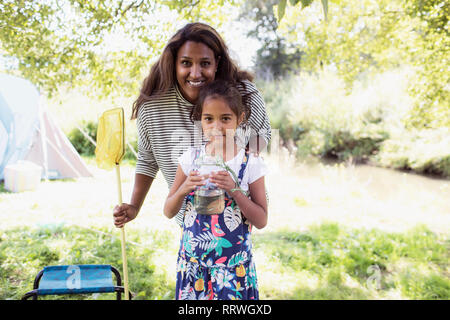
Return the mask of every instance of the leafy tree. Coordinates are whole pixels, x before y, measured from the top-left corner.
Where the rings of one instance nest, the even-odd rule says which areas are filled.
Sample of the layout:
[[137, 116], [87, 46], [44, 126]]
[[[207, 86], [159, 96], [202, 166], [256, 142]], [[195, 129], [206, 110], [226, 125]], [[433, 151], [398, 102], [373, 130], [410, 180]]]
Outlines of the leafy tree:
[[297, 48], [289, 44], [284, 37], [277, 32], [278, 22], [273, 9], [278, 0], [265, 1], [261, 0], [247, 0], [242, 7], [239, 18], [249, 20], [255, 27], [250, 30], [247, 35], [256, 39], [261, 43], [261, 47], [256, 53], [255, 70], [257, 77], [263, 79], [272, 78], [278, 78], [299, 69], [299, 65], [302, 52]]
[[[281, 21], [285, 14], [287, 2], [287, 0], [276, 0], [277, 8], [277, 16], [279, 21]], [[301, 9], [302, 9], [311, 5], [314, 0], [289, 0], [290, 4], [295, 7], [299, 3], [301, 3]], [[328, 6], [328, 0], [321, 0], [322, 5], [325, 19], [327, 18]]]
[[[0, 3], [0, 56], [3, 61], [3, 72], [14, 73], [28, 79], [49, 95], [53, 94], [63, 85], [73, 86], [84, 85], [99, 89], [103, 94], [119, 93], [128, 95], [135, 94], [145, 73], [148, 72], [149, 62], [158, 55], [171, 34], [176, 23], [189, 19], [213, 22], [217, 27], [226, 19], [220, 9], [225, 5], [225, 1], [205, 0], [196, 0], [182, 1], [174, 0], [156, 1], [134, 0], [97, 0], [93, 1], [73, 0], [50, 0], [40, 1], [18, 0], [5, 0]], [[107, 40], [116, 34], [121, 34], [129, 42], [112, 51], [107, 51]], [[158, 13], [170, 11], [176, 20], [168, 20], [165, 14]]]
[[[169, 37], [182, 21], [203, 21], [219, 27], [227, 18], [223, 8], [240, 4], [242, 0], [225, 1], [221, 0], [190, 0], [186, 1], [172, 0], [147, 1], [143, 0], [46, 0], [40, 1], [18, 0], [5, 0], [0, 3], [0, 57], [3, 63], [0, 67], [0, 71], [16, 74], [28, 79], [50, 96], [62, 86], [87, 86], [91, 88], [98, 88], [96, 94], [110, 95], [116, 93], [134, 96], [140, 85], [140, 81], [148, 70], [149, 64], [160, 52]], [[117, 34], [121, 35], [129, 42], [111, 51], [107, 50], [107, 42]], [[168, 10], [172, 13], [172, 19], [165, 18]]]
[[433, 127], [446, 126], [450, 127], [450, 78], [449, 57], [450, 47], [449, 26], [450, 7], [447, 1], [439, 0], [408, 0], [405, 5], [404, 11], [414, 23], [414, 30], [417, 34], [416, 40], [411, 49], [413, 53], [411, 57], [411, 63], [416, 66], [418, 74], [418, 81], [410, 89], [411, 93], [416, 96], [417, 100], [409, 120], [411, 125], [417, 127]]
[[335, 68], [337, 72], [347, 83], [349, 90], [356, 79], [363, 79], [364, 75], [381, 72], [404, 65], [412, 66], [416, 71], [415, 77], [411, 82], [411, 91], [416, 99], [416, 107], [406, 121], [408, 125], [431, 128], [442, 126], [450, 126], [449, 89], [449, 69], [448, 65], [450, 44], [448, 19], [449, 7], [444, 0], [423, 1], [419, 0], [363, 0], [359, 1], [341, 0], [329, 6], [326, 23], [320, 23], [323, 9], [316, 1], [303, 10], [287, 10], [284, 18], [279, 27], [279, 32], [305, 52], [301, 65], [302, 69], [313, 72], [325, 65]]
[[2, 26], [0, 34], [1, 54], [9, 58], [13, 65], [10, 69], [33, 82], [43, 90], [47, 90], [50, 94], [55, 91], [60, 84], [67, 83], [74, 85], [79, 84], [88, 77], [97, 84], [102, 83], [106, 87], [112, 87], [114, 79], [112, 68], [118, 59], [124, 61], [134, 55], [132, 51], [116, 53], [110, 56], [103, 56], [99, 52], [105, 36], [110, 32], [114, 32], [119, 25], [124, 25], [128, 15], [137, 10], [151, 10], [150, 6], [143, 2], [139, 4], [131, 3], [126, 6], [122, 2], [112, 1], [103, 1], [89, 2], [72, 0], [68, 1], [18, 1], [6, 0], [0, 4], [0, 15]]

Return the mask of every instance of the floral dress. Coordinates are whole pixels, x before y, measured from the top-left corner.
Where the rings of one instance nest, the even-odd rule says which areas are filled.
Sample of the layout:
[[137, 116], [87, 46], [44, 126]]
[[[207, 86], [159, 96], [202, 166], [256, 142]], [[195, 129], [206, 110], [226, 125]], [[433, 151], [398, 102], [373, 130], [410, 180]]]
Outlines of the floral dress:
[[[255, 266], [252, 254], [251, 226], [242, 214], [236, 202], [225, 193], [225, 208], [222, 214], [210, 215], [198, 214], [193, 206], [194, 191], [186, 197], [186, 207], [183, 225], [183, 230], [177, 264], [176, 300], [241, 300], [259, 299], [257, 280]], [[249, 155], [246, 151], [238, 176], [240, 183], [248, 162]]]

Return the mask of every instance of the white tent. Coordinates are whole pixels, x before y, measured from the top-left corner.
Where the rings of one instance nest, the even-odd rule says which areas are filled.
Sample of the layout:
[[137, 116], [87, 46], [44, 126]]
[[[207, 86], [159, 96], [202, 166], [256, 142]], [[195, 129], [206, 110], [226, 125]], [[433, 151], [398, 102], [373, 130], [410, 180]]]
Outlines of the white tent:
[[7, 165], [15, 163], [20, 160], [30, 161], [42, 167], [42, 179], [54, 179], [88, 177], [92, 175], [75, 149], [66, 136], [53, 120], [43, 104], [38, 91], [29, 81], [10, 75], [0, 74], [0, 180], [4, 179], [4, 170]]

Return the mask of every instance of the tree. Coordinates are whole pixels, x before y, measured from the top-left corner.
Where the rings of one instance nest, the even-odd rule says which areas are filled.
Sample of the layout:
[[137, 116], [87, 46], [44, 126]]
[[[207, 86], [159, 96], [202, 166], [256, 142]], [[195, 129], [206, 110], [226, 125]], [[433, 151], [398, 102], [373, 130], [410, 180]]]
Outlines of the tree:
[[449, 68], [450, 48], [449, 26], [450, 7], [447, 1], [441, 0], [410, 0], [405, 3], [404, 10], [414, 24], [414, 30], [418, 35], [410, 50], [413, 52], [411, 63], [416, 66], [418, 73], [418, 82], [411, 86], [410, 90], [417, 100], [409, 120], [410, 124], [415, 127], [433, 127], [446, 126], [450, 127], [450, 66]]
[[[285, 14], [286, 10], [287, 0], [276, 0], [277, 8], [277, 13], [278, 21], [281, 21]], [[311, 5], [314, 0], [289, 0], [289, 2], [293, 7], [297, 6], [298, 3], [301, 3], [301, 9], [302, 9]], [[327, 19], [328, 5], [328, 0], [321, 0], [322, 5], [325, 19]]]
[[284, 76], [289, 73], [298, 71], [302, 52], [297, 48], [289, 44], [284, 37], [277, 33], [278, 22], [273, 9], [278, 0], [265, 1], [261, 0], [247, 0], [242, 7], [239, 19], [245, 19], [254, 24], [254, 28], [249, 31], [247, 36], [257, 39], [261, 44], [261, 48], [257, 50], [256, 55], [255, 68], [256, 76], [263, 79], [270, 78], [278, 78]]
[[[186, 18], [208, 22], [213, 22], [217, 27], [225, 18], [220, 11], [225, 1], [203, 0], [180, 1], [176, 0], [155, 1], [135, 0], [97, 0], [93, 1], [73, 0], [50, 0], [40, 1], [18, 0], [5, 0], [0, 3], [0, 56], [4, 63], [3, 72], [14, 73], [28, 79], [48, 95], [52, 95], [63, 85], [73, 86], [86, 85], [98, 89], [105, 95], [113, 92], [125, 94], [135, 94], [144, 75], [149, 69], [149, 62], [158, 55], [167, 40], [175, 21], [167, 21], [166, 15], [157, 13], [171, 11], [176, 21], [187, 21]], [[107, 51], [106, 40], [116, 34], [121, 34], [128, 40], [127, 44], [113, 51]]]
[[378, 73], [405, 65], [412, 66], [416, 72], [415, 79], [411, 83], [410, 91], [416, 99], [416, 105], [409, 118], [405, 120], [407, 124], [420, 128], [425, 127], [430, 128], [442, 126], [450, 126], [449, 75], [449, 51], [450, 45], [448, 16], [450, 10], [445, 0], [364, 0], [358, 1], [342, 0], [328, 7], [328, 17], [326, 23], [317, 23], [321, 20], [322, 8], [315, 2], [303, 10], [287, 10], [284, 18], [279, 27], [279, 32], [291, 42], [296, 44], [305, 54], [301, 62], [301, 69], [314, 72], [324, 65], [333, 67], [342, 78], [346, 80], [349, 90], [355, 80], [364, 78], [364, 75]]

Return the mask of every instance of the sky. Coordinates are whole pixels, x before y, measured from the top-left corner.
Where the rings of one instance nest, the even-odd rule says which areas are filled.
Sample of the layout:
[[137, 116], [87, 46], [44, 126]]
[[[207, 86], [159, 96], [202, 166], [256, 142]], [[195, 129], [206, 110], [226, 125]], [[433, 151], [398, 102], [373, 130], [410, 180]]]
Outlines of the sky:
[[232, 58], [236, 60], [242, 68], [250, 68], [254, 66], [254, 62], [253, 60], [256, 56], [256, 51], [261, 47], [260, 43], [255, 38], [249, 38], [245, 35], [249, 32], [250, 26], [248, 22], [239, 21], [235, 19], [232, 19], [222, 27], [221, 33], [226, 43], [229, 48]]

